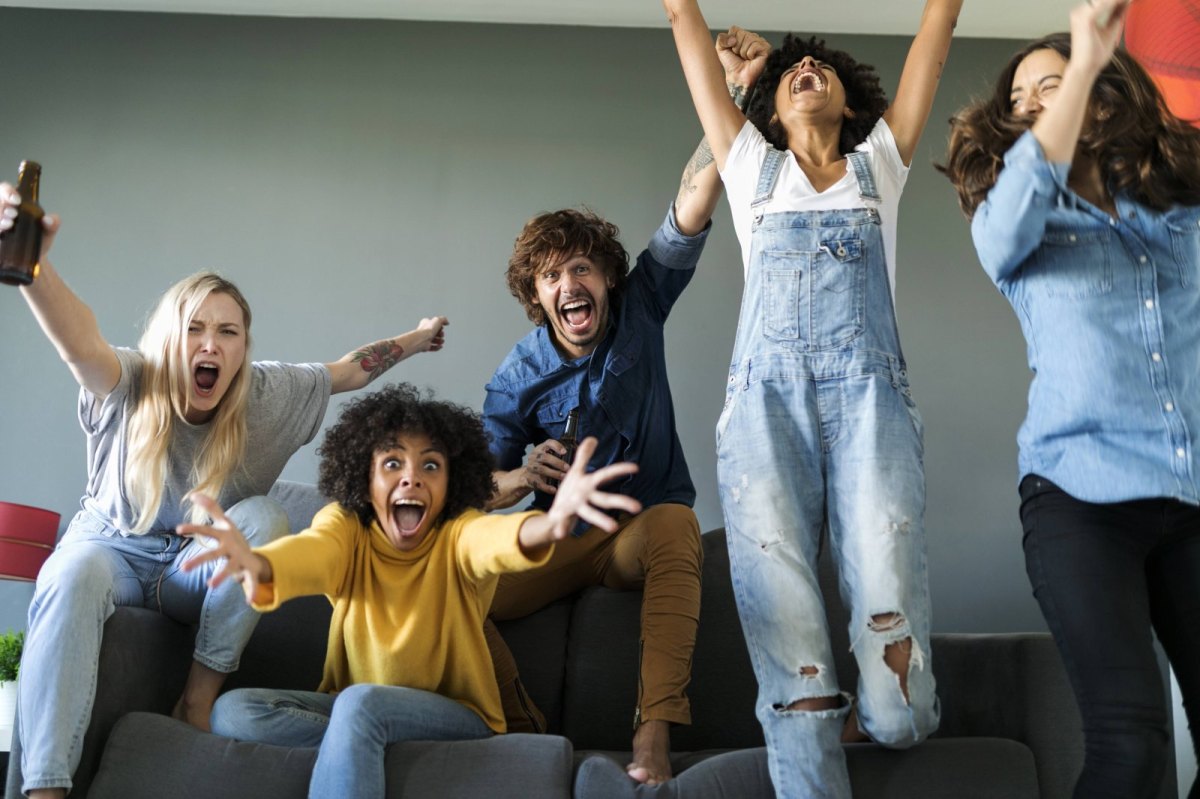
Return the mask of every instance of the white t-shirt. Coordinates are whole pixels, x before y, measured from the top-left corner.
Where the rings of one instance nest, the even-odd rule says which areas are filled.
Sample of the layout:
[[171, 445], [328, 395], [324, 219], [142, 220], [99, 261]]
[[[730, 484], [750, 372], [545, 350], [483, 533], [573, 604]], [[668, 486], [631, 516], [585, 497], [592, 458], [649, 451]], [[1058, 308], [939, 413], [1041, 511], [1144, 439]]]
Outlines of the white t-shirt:
[[[721, 174], [732, 211], [734, 225], [742, 250], [744, 274], [748, 276], [750, 264], [752, 225], [755, 213], [750, 207], [756, 195], [760, 170], [771, 146], [756, 127], [747, 121], [734, 141]], [[910, 169], [902, 163], [892, 131], [881, 117], [866, 140], [855, 149], [870, 154], [872, 171], [881, 201], [876, 208], [880, 214], [888, 275], [894, 304], [896, 232], [899, 200]], [[823, 192], [817, 193], [791, 152], [786, 153], [771, 200], [760, 208], [765, 213], [850, 209], [864, 207], [852, 166], [846, 161], [846, 175]]]

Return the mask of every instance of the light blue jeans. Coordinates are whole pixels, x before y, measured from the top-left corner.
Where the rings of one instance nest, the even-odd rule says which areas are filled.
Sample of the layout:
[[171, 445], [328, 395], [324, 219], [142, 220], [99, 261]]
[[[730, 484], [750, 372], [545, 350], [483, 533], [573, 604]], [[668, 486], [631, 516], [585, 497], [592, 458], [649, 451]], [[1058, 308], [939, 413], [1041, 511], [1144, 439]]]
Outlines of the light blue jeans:
[[[29, 612], [28, 629], [18, 689], [23, 791], [45, 788], [70, 788], [94, 702], [103, 626], [118, 605], [152, 608], [182, 623], [198, 624], [194, 660], [221, 673], [237, 670], [241, 653], [260, 617], [246, 602], [240, 586], [231, 580], [211, 591], [206, 583], [217, 567], [213, 562], [187, 574], [180, 567], [204, 545], [186, 537], [164, 533], [124, 536], [87, 511], [80, 511], [40, 572]], [[289, 532], [288, 516], [278, 503], [265, 497], [251, 497], [231, 507], [226, 513], [254, 546], [262, 545]]]
[[457, 701], [435, 693], [407, 687], [359, 683], [337, 694], [269, 689], [238, 689], [219, 697], [210, 722], [214, 733], [240, 740], [294, 747], [321, 747], [310, 782], [309, 796], [315, 799], [330, 797], [374, 799], [385, 796], [385, 751], [389, 744], [411, 740], [464, 740], [490, 737], [493, 733], [480, 716]]
[[[839, 737], [850, 708], [846, 700], [829, 710], [789, 709], [803, 700], [840, 698], [817, 567], [821, 531], [825, 527], [839, 571], [841, 599], [850, 613], [849, 637], [859, 668], [857, 699], [859, 729], [884, 746], [899, 748], [915, 745], [938, 727], [939, 711], [929, 657], [930, 617], [924, 526], [925, 490], [921, 420], [911, 395], [897, 331], [886, 264], [879, 196], [867, 152], [849, 154], [862, 201], [862, 208], [802, 212], [754, 213], [751, 259], [723, 412], [717, 425], [718, 477], [735, 597], [759, 687], [756, 712], [766, 738], [770, 776], [780, 799], [850, 799], [850, 785]], [[786, 154], [773, 149], [764, 160], [752, 209], [766, 208]], [[901, 688], [901, 677], [883, 659], [890, 645], [907, 654], [907, 698]]]

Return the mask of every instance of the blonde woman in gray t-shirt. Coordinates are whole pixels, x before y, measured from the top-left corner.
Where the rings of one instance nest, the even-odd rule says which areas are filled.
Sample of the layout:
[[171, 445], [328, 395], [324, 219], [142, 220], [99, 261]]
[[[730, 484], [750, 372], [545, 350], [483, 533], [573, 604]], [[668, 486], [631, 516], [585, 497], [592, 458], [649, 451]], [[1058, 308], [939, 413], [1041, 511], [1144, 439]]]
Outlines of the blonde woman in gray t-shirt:
[[[210, 711], [226, 675], [234, 670], [259, 616], [244, 603], [236, 583], [208, 589], [211, 566], [186, 574], [180, 567], [204, 543], [176, 534], [178, 523], [208, 521], [198, 508], [189, 508], [188, 494], [196, 489], [216, 498], [252, 542], [260, 545], [289, 532], [284, 509], [264, 496], [291, 455], [315, 437], [331, 394], [361, 388], [410, 354], [441, 349], [445, 317], [425, 318], [413, 331], [365, 346], [332, 363], [290, 364], [249, 361], [251, 312], [245, 299], [235, 285], [213, 273], [198, 273], [175, 284], [160, 299], [135, 350], [113, 347], [104, 340], [92, 311], [66, 285], [46, 257], [61, 221], [48, 215], [37, 280], [21, 291], [41, 326], [81, 386], [79, 417], [87, 436], [88, 483], [79, 512], [40, 573], [31, 607], [19, 691], [21, 758], [24, 791], [31, 797], [63, 797], [70, 788], [94, 699], [97, 666], [104, 623], [118, 605], [144, 606], [198, 627], [192, 666], [173, 715], [207, 731]], [[19, 199], [12, 186], [0, 182], [0, 233], [10, 228]]]

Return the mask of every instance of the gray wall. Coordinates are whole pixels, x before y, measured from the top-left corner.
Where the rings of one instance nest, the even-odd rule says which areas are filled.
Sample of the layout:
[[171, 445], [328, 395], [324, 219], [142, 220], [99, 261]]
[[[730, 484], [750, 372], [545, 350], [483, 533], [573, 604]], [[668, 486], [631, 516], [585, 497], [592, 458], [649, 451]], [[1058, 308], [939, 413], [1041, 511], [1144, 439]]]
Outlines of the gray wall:
[[[530, 325], [502, 283], [507, 254], [523, 222], [536, 211], [585, 203], [621, 226], [626, 245], [637, 252], [661, 220], [699, 134], [668, 31], [57, 12], [0, 8], [3, 75], [0, 174], [12, 181], [23, 157], [44, 163], [43, 204], [65, 217], [53, 260], [79, 295], [89, 302], [110, 342], [132, 346], [149, 305], [174, 279], [213, 266], [240, 284], [255, 309], [255, 356], [264, 359], [331, 361], [362, 343], [408, 329], [422, 315], [442, 313], [451, 319], [446, 350], [401, 364], [388, 377], [436, 387], [442, 396], [478, 407], [491, 370]], [[1043, 628], [1021, 566], [1014, 441], [1028, 383], [1023, 345], [1013, 313], [981, 272], [950, 187], [930, 166], [943, 152], [948, 115], [985, 84], [1014, 46], [1005, 40], [959, 40], [903, 200], [899, 244], [898, 312], [914, 389], [927, 425], [929, 555], [936, 630], [985, 632]], [[84, 440], [75, 420], [76, 386], [15, 290], [0, 290], [0, 499], [44, 506], [71, 516], [84, 484]], [[668, 355], [681, 435], [700, 495], [697, 509], [704, 529], [721, 526], [712, 439], [739, 307], [742, 277], [735, 237], [723, 202], [697, 278], [674, 310], [668, 329]], [[892, 92], [908, 42], [898, 37], [830, 36], [831, 42], [878, 66]], [[0, 628], [22, 626], [29, 587], [1, 585]], [[314, 480], [316, 460], [312, 445], [293, 458], [285, 477]]]

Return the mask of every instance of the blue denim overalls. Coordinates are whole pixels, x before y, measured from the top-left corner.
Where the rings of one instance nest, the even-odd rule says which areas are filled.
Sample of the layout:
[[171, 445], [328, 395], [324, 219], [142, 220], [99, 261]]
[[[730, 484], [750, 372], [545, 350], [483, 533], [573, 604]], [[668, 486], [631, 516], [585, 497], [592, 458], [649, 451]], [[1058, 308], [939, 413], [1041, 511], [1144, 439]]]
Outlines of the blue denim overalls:
[[[877, 193], [867, 152], [849, 154], [864, 206], [857, 209], [763, 214], [787, 154], [771, 148], [761, 169], [753, 209], [751, 256], [724, 409], [717, 426], [718, 472], [736, 600], [760, 690], [756, 710], [768, 744], [770, 773], [778, 796], [849, 799], [851, 793], [839, 738], [849, 707], [821, 711], [785, 710], [797, 700], [840, 695], [816, 568], [820, 533], [825, 524], [840, 573], [840, 592], [851, 617], [849, 638], [861, 672], [858, 687], [859, 727], [878, 742], [899, 749], [919, 742], [937, 727], [939, 712], [929, 660], [929, 604], [923, 527], [924, 483], [921, 421], [910, 394], [899, 343], [887, 271]], [[907, 704], [896, 675], [883, 661], [886, 645], [911, 641]]]

